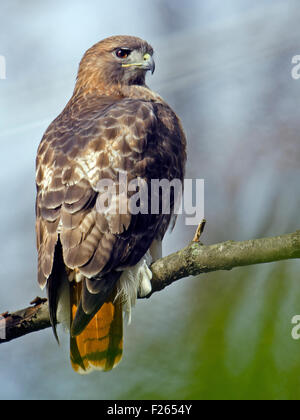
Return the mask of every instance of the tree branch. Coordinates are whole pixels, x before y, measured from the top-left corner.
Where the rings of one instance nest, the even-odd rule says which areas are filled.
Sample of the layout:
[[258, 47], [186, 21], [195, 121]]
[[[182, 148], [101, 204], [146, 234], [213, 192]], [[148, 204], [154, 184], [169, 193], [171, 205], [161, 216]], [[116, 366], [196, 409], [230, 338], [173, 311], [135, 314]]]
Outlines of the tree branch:
[[[300, 258], [300, 230], [293, 233], [275, 237], [258, 239], [239, 242], [230, 241], [208, 246], [203, 245], [199, 242], [193, 242], [183, 249], [159, 260], [152, 264], [151, 269], [153, 274], [152, 283], [152, 291], [148, 298], [155, 292], [157, 292], [174, 282], [182, 278], [220, 270], [230, 270], [237, 267], [274, 262], [282, 260], [295, 259]], [[11, 314], [7, 312], [0, 317], [0, 344], [28, 334], [37, 331], [50, 327], [50, 323], [48, 311], [48, 304], [46, 300], [38, 298], [32, 302], [33, 306], [24, 309]]]
[[185, 248], [164, 258], [156, 261], [151, 267], [153, 275], [152, 284], [152, 293], [159, 291], [179, 279], [190, 276], [194, 276], [205, 273], [222, 270], [230, 270], [237, 267], [253, 265], [264, 263], [276, 262], [276, 261], [300, 258], [300, 230], [293, 233], [274, 237], [257, 239], [240, 242], [229, 241], [209, 246], [205, 246], [199, 243], [192, 243]]

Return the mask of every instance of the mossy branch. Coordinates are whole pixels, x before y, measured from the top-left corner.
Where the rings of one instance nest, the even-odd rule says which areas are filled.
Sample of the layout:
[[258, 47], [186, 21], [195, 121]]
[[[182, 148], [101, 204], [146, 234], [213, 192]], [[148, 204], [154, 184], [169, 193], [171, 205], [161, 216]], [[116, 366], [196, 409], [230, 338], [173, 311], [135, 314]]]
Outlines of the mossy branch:
[[[205, 246], [198, 241], [200, 235], [196, 235], [196, 239], [186, 247], [181, 250], [159, 260], [152, 264], [151, 269], [153, 274], [152, 283], [152, 291], [148, 298], [155, 292], [162, 290], [167, 286], [180, 279], [220, 270], [229, 270], [238, 267], [300, 258], [300, 230], [293, 233], [274, 237], [251, 240], [240, 242], [229, 241], [213, 245]], [[6, 312], [0, 316], [0, 344], [4, 343], [25, 335], [50, 327], [50, 323], [48, 309], [48, 302], [44, 299], [38, 298], [33, 301], [31, 306], [13, 313]]]

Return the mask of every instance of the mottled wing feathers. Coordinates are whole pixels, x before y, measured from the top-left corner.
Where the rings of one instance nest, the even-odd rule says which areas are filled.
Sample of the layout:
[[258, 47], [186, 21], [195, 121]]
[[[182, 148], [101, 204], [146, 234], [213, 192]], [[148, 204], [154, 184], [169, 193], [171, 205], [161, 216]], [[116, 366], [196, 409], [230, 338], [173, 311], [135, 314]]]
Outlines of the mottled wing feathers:
[[[37, 162], [37, 240], [39, 256], [39, 282], [43, 287], [51, 272], [55, 247], [59, 234], [65, 263], [70, 269], [79, 268], [86, 277], [91, 277], [99, 273], [111, 259], [118, 237], [131, 225], [131, 214], [120, 215], [104, 214], [96, 210], [98, 181], [106, 177], [118, 183], [118, 175], [120, 171], [127, 171], [129, 178], [134, 178], [138, 175], [145, 176], [146, 163], [150, 159], [144, 155], [148, 141], [152, 134], [156, 124], [156, 118], [151, 104], [143, 101], [126, 99], [116, 102], [104, 98], [103, 103], [98, 96], [79, 103], [69, 104], [60, 116], [52, 124], [47, 131], [39, 148]], [[129, 251], [128, 244], [121, 240], [121, 244]]]
[[[134, 99], [118, 99], [89, 95], [71, 100], [63, 112], [50, 126], [43, 138], [39, 148], [37, 160], [37, 176], [36, 224], [38, 255], [38, 279], [42, 288], [47, 284], [52, 324], [55, 329], [60, 276], [56, 272], [56, 256], [59, 249], [60, 261], [65, 265], [69, 280], [81, 280], [80, 284], [73, 281], [71, 285], [71, 361], [75, 370], [82, 373], [94, 368], [105, 370], [111, 369], [120, 360], [122, 353], [122, 312], [121, 303], [113, 300], [115, 285], [121, 273], [115, 270], [134, 265], [144, 256], [154, 239], [163, 237], [171, 220], [174, 203], [171, 199], [171, 214], [131, 214], [129, 210], [129, 200], [133, 193], [121, 194], [120, 174], [126, 174], [128, 182], [139, 177], [145, 180], [149, 186], [152, 179], [183, 179], [185, 159], [185, 138], [178, 118], [166, 104]], [[102, 189], [98, 182], [107, 179], [115, 183], [117, 195], [112, 205], [122, 205], [126, 210], [123, 214], [112, 212], [113, 208], [103, 209], [100, 202]]]

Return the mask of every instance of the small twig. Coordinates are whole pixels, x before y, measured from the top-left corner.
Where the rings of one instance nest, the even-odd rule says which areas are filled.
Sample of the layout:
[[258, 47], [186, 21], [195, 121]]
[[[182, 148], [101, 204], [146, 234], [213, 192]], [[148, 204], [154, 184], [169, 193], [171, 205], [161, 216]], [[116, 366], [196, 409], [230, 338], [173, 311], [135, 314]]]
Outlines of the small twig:
[[198, 226], [194, 237], [192, 242], [196, 242], [196, 243], [200, 242], [200, 238], [202, 234], [204, 231], [206, 224], [206, 219], [203, 219], [201, 223]]

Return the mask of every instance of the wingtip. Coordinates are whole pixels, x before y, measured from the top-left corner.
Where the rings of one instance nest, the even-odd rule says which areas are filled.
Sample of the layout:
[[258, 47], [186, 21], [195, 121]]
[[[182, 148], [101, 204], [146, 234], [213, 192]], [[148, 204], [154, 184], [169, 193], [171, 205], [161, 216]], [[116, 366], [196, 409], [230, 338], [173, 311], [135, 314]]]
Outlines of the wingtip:
[[52, 324], [52, 330], [56, 341], [58, 345], [60, 345], [59, 336], [58, 338], [57, 330], [57, 326]]

